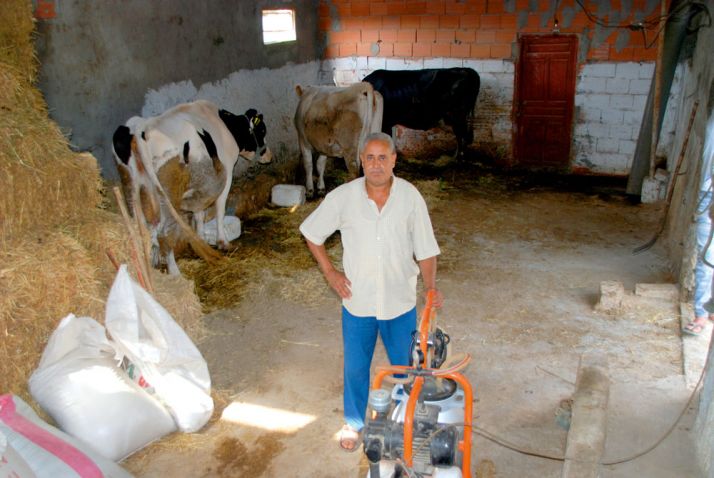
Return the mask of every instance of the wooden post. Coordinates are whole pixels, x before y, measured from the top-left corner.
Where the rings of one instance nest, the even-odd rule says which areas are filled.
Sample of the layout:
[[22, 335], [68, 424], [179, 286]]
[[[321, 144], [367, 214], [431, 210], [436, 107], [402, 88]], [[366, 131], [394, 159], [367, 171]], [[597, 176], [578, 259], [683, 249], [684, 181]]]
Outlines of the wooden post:
[[649, 177], [653, 178], [655, 173], [656, 165], [656, 150], [659, 137], [659, 121], [661, 105], [661, 100], [663, 56], [666, 19], [666, 0], [661, 0], [661, 13], [659, 29], [657, 56], [655, 71], [655, 82], [653, 104], [652, 127], [650, 159]]
[[565, 458], [561, 478], [597, 478], [599, 474], [599, 466], [605, 447], [609, 390], [608, 364], [605, 356], [600, 354], [585, 355], [581, 357], [576, 384], [576, 388], [573, 399], [571, 425], [568, 433]]

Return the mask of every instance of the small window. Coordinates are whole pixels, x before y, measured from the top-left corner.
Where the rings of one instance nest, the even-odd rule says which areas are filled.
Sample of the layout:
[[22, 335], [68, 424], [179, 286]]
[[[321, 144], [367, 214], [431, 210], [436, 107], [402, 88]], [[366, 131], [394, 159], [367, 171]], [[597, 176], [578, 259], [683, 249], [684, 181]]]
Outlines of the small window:
[[273, 10], [262, 10], [263, 44], [270, 44], [293, 41], [296, 41], [295, 18], [295, 14], [293, 10], [287, 9], [277, 9]]

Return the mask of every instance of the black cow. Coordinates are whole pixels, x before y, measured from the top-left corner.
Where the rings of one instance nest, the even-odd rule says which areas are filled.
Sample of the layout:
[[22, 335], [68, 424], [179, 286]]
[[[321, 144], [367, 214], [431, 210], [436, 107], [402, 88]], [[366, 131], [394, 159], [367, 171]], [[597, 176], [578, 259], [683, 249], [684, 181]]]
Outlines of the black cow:
[[411, 129], [426, 130], [437, 126], [440, 121], [452, 127], [457, 140], [457, 150], [455, 156], [463, 156], [466, 148], [473, 140], [473, 131], [469, 124], [469, 118], [473, 116], [473, 112], [480, 87], [480, 77], [474, 69], [457, 67], [446, 69], [397, 70], [376, 70], [362, 80], [370, 83], [384, 98], [384, 109], [382, 125], [383, 132], [391, 135], [393, 127], [398, 124]]

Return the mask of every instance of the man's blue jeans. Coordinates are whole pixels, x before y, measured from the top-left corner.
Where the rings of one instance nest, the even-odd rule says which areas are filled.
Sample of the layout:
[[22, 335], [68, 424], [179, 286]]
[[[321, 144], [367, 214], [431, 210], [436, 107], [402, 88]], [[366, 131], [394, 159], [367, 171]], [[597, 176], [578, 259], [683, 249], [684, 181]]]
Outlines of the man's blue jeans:
[[705, 252], [704, 249], [708, 241], [711, 228], [711, 220], [709, 214], [709, 206], [711, 202], [712, 191], [710, 191], [701, 195], [700, 206], [697, 212], [696, 223], [697, 260], [695, 270], [694, 310], [696, 318], [708, 317], [709, 313], [704, 308], [704, 304], [710, 299], [711, 295], [712, 276], [714, 269], [705, 263], [703, 257], [709, 264], [714, 264], [714, 243]]
[[346, 424], [357, 430], [363, 429], [370, 385], [370, 366], [379, 333], [385, 346], [391, 365], [408, 365], [412, 332], [416, 329], [416, 307], [402, 315], [390, 320], [378, 320], [374, 317], [362, 317], [354, 316], [342, 306], [342, 325], [344, 356], [344, 415]]

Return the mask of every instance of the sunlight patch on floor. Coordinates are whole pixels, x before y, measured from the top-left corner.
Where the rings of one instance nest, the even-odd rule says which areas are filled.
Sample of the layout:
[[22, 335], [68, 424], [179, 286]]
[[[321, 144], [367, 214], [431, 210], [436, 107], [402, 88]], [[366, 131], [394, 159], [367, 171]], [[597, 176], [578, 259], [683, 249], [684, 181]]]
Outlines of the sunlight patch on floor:
[[313, 415], [303, 414], [295, 412], [248, 403], [237, 402], [233, 402], [225, 408], [221, 416], [221, 420], [243, 425], [259, 428], [269, 431], [273, 431], [287, 433], [293, 433], [311, 423], [317, 418]]

